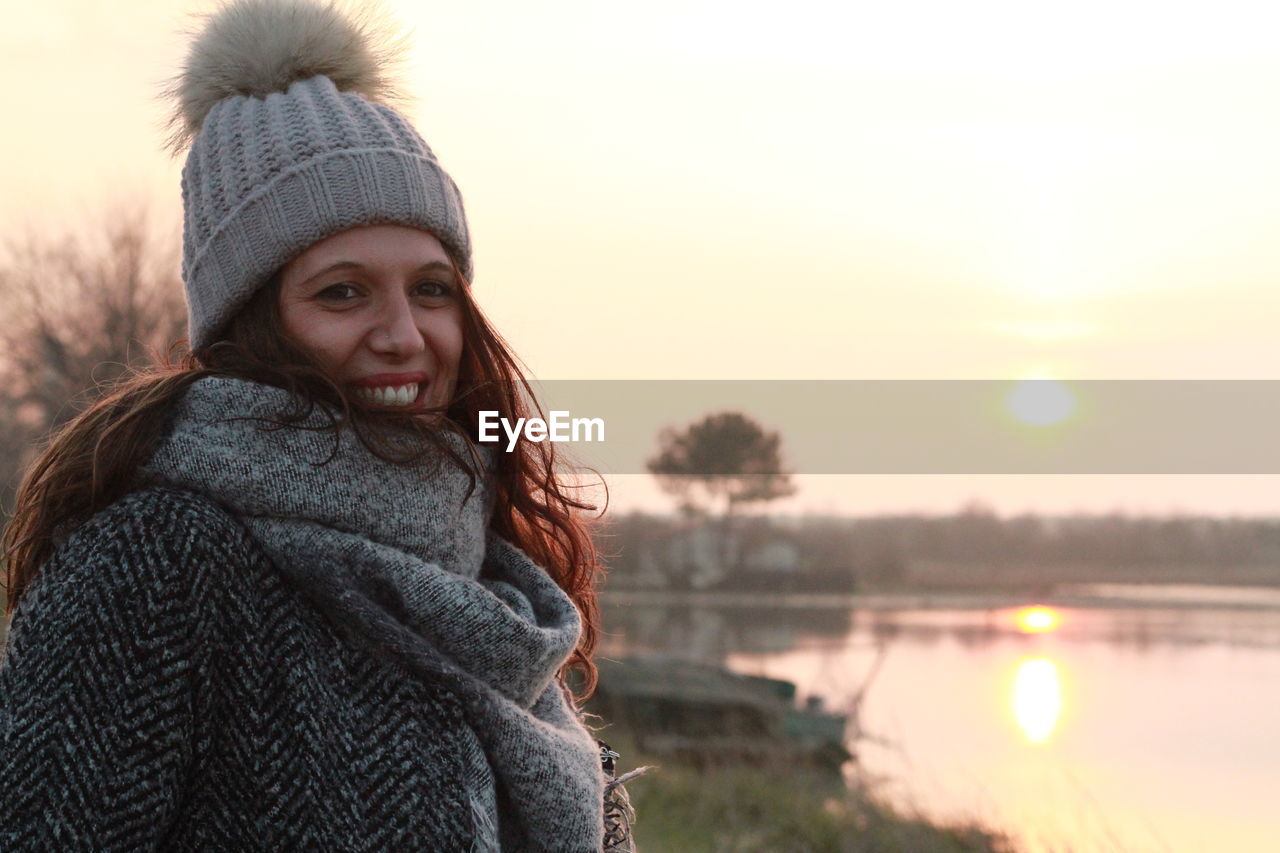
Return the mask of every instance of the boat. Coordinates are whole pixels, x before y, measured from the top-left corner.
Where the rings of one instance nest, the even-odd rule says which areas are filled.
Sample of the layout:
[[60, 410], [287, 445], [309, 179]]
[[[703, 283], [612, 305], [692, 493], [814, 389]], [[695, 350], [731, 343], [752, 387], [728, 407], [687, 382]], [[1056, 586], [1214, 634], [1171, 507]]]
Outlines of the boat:
[[[655, 757], [671, 759], [697, 766], [734, 763], [755, 765], [800, 764], [837, 773], [852, 756], [846, 748], [847, 716], [827, 712], [815, 698], [798, 704], [796, 685], [790, 681], [736, 673], [714, 665], [665, 656], [646, 656], [597, 660], [599, 683], [586, 708], [629, 736], [638, 750]], [[608, 740], [608, 730], [599, 735]]]

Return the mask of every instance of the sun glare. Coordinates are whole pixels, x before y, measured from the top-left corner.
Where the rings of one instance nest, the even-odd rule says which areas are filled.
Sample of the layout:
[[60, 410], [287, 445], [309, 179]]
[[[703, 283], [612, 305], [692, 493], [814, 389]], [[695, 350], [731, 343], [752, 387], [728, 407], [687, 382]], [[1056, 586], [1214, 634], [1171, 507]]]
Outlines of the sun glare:
[[1063, 382], [1053, 379], [1024, 379], [1016, 381], [1005, 401], [1006, 407], [1016, 420], [1023, 424], [1040, 427], [1057, 425], [1069, 419], [1076, 412], [1077, 404], [1075, 396]]
[[1061, 618], [1058, 612], [1051, 608], [1039, 606], [1020, 608], [1015, 617], [1016, 625], [1021, 633], [1045, 633], [1057, 630], [1061, 623]]
[[1015, 676], [1012, 701], [1014, 718], [1027, 741], [1034, 744], [1043, 744], [1049, 740], [1058, 723], [1062, 708], [1062, 693], [1059, 673], [1056, 663], [1046, 658], [1025, 659], [1019, 666]]

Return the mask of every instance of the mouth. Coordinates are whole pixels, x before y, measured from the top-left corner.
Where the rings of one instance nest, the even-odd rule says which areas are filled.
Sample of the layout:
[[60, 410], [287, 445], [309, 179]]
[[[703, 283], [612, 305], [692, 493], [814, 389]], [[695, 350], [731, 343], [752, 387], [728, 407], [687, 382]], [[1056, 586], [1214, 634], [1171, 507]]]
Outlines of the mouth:
[[425, 381], [373, 386], [355, 386], [354, 393], [357, 399], [369, 405], [377, 408], [403, 410], [415, 410], [425, 408], [425, 399], [429, 384]]

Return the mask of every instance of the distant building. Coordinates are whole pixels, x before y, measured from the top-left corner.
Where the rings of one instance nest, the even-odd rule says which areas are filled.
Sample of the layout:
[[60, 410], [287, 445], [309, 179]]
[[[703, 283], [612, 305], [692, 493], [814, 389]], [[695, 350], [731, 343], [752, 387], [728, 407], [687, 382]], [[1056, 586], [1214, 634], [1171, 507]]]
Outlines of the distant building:
[[727, 560], [721, 558], [719, 533], [712, 523], [682, 528], [651, 542], [638, 555], [638, 584], [645, 586], [678, 585], [692, 589], [709, 589], [728, 580], [734, 571], [758, 575], [795, 576], [801, 562], [800, 547], [793, 542], [781, 539], [749, 544], [741, 534], [733, 534], [726, 546]]
[[641, 554], [640, 567], [643, 574], [656, 574], [664, 578], [681, 578], [687, 587], [694, 589], [706, 589], [724, 580], [728, 575], [728, 569], [722, 565], [718, 553], [719, 544], [716, 531], [705, 525], [677, 530], [657, 541], [652, 542]]
[[793, 542], [785, 540], [775, 539], [759, 545], [748, 551], [743, 560], [743, 568], [749, 571], [763, 573], [774, 573], [792, 575], [796, 573], [800, 564], [800, 548]]

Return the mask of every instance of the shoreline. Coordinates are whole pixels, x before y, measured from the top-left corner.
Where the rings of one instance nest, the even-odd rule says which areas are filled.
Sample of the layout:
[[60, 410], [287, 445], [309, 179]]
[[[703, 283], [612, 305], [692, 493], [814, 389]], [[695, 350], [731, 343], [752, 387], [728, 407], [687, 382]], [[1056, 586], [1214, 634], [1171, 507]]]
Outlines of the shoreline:
[[607, 606], [739, 608], [838, 609], [892, 611], [909, 610], [994, 610], [1037, 605], [1076, 608], [1114, 609], [1136, 607], [1170, 609], [1280, 610], [1280, 587], [1206, 585], [1199, 590], [1204, 597], [1195, 597], [1196, 585], [1182, 584], [1074, 584], [1062, 586], [1043, 595], [973, 591], [842, 593], [770, 593], [702, 590], [682, 591], [659, 589], [603, 589], [600, 596], [601, 605]]

